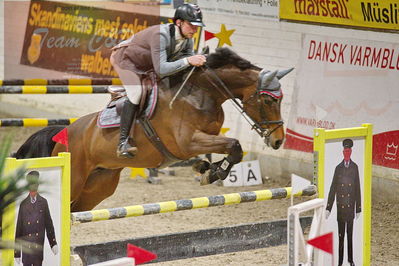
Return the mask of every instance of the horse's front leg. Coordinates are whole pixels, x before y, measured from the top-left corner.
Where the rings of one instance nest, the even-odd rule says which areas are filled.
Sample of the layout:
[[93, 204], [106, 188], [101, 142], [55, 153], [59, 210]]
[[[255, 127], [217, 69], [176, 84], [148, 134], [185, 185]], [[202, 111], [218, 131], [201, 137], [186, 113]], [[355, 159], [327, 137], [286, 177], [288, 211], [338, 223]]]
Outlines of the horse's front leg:
[[200, 154], [214, 153], [225, 154], [229, 155], [220, 161], [210, 164], [206, 161], [202, 161], [194, 165], [193, 169], [202, 174], [201, 181], [201, 185], [209, 184], [219, 179], [224, 180], [227, 176], [233, 166], [241, 161], [243, 157], [243, 152], [240, 144], [237, 139], [229, 138], [225, 137], [221, 135], [211, 135], [198, 131], [196, 131], [193, 136], [190, 146], [191, 151]]

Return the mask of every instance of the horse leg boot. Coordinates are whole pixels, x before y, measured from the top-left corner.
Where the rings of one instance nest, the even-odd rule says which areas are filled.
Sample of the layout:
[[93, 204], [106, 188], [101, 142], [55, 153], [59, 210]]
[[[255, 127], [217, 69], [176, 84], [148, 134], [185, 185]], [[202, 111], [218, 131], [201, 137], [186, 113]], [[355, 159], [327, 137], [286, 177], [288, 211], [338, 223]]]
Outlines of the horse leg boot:
[[138, 109], [140, 105], [133, 104], [130, 100], [126, 99], [123, 106], [121, 114], [120, 129], [120, 138], [117, 152], [117, 156], [121, 158], [133, 158], [137, 151], [137, 147], [130, 145], [129, 140], [129, 134]]
[[207, 173], [209, 174], [202, 175], [200, 183], [201, 185], [205, 185], [210, 184], [218, 180], [224, 180], [228, 175], [233, 166], [241, 161], [243, 157], [243, 152], [240, 144], [237, 139], [227, 145], [227, 149], [229, 150], [229, 155], [222, 160], [211, 164], [209, 167], [211, 171]]

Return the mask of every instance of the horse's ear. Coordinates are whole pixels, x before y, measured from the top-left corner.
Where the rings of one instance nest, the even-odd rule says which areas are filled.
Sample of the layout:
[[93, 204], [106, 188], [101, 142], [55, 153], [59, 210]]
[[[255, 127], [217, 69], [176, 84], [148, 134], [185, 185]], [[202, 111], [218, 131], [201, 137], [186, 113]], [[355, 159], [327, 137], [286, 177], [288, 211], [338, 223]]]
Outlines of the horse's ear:
[[264, 73], [262, 79], [261, 77], [261, 81], [260, 88], [267, 88], [267, 87], [277, 74], [278, 72], [277, 70], [272, 72], [268, 71], [263, 71], [262, 69], [261, 74], [262, 72]]
[[295, 68], [290, 68], [290, 69], [279, 71], [276, 76], [279, 80], [280, 79], [282, 78], [293, 70]]
[[209, 46], [204, 46], [206, 47], [203, 47], [201, 54], [204, 55], [209, 55], [209, 50], [210, 52]]

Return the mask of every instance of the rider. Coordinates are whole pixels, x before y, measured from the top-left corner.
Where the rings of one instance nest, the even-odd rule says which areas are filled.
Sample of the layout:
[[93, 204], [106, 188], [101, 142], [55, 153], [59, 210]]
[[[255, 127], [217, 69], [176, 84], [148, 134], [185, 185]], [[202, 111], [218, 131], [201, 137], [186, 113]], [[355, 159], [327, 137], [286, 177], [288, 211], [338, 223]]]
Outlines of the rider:
[[173, 20], [174, 24], [167, 24], [155, 25], [141, 31], [114, 47], [111, 56], [111, 63], [118, 74], [125, 88], [127, 95], [127, 99], [124, 104], [121, 114], [120, 131], [120, 138], [117, 153], [118, 157], [132, 158], [137, 151], [137, 147], [129, 145], [129, 133], [138, 108], [142, 93], [141, 80], [142, 75], [147, 73], [153, 71], [161, 78], [174, 74], [187, 68], [191, 65], [196, 67], [204, 65], [207, 58], [203, 55], [194, 55], [193, 46], [193, 36], [197, 31], [198, 27], [204, 27], [201, 10], [197, 5], [191, 4], [183, 4], [176, 9]]

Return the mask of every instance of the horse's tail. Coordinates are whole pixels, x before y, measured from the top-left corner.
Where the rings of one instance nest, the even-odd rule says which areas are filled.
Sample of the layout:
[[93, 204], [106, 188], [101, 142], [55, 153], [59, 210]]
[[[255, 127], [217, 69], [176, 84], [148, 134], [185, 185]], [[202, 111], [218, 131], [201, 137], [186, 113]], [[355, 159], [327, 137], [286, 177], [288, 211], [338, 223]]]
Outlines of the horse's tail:
[[29, 137], [25, 142], [18, 150], [18, 151], [11, 156], [18, 159], [31, 158], [46, 157], [51, 156], [52, 150], [54, 149], [55, 143], [52, 139], [53, 135], [54, 136], [67, 126], [49, 126], [40, 130]]

